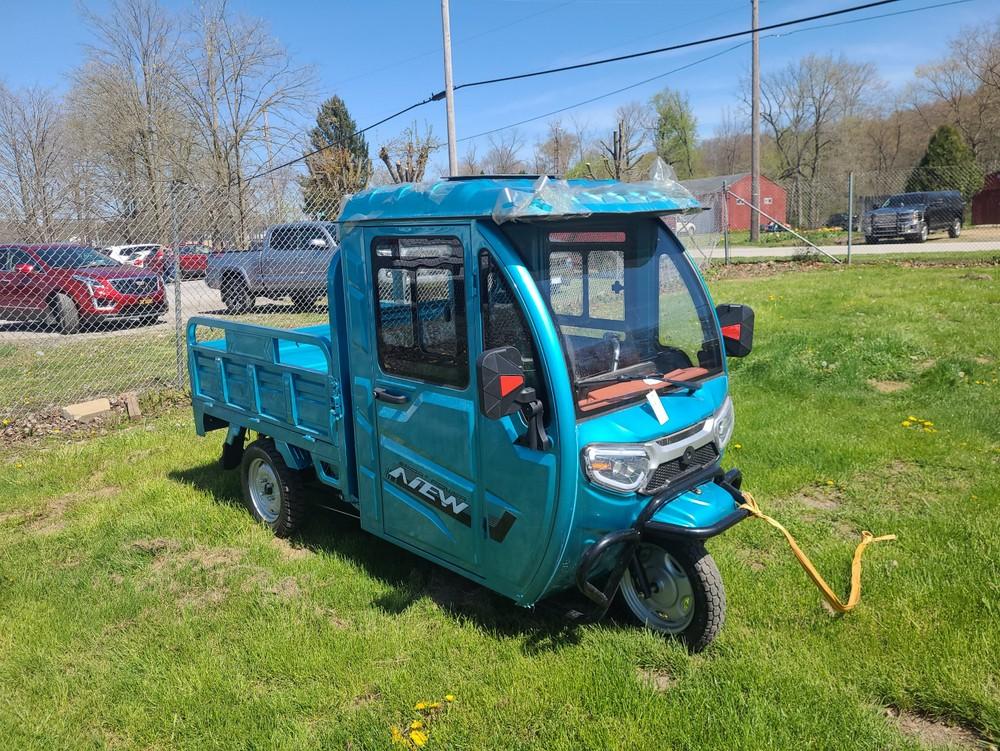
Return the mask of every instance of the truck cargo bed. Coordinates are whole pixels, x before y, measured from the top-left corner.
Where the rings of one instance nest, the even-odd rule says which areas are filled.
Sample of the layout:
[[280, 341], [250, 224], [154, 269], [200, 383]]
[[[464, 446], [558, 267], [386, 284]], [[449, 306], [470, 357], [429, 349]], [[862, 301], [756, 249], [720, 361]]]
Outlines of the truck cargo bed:
[[188, 324], [188, 356], [196, 424], [199, 434], [220, 427], [252, 430], [273, 438], [291, 466], [300, 469], [313, 466], [324, 482], [339, 488], [346, 462], [339, 362], [336, 344], [331, 338], [330, 324], [324, 324], [288, 330], [224, 320], [195, 317]]

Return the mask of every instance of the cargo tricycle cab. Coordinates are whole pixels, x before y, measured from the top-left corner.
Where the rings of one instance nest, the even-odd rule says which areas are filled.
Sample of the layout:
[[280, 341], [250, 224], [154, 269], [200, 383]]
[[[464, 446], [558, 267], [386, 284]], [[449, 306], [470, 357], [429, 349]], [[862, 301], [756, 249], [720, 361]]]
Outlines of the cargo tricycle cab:
[[[724, 602], [721, 580], [703, 542], [744, 518], [739, 471], [722, 472], [721, 459], [735, 425], [725, 356], [744, 356], [752, 348], [753, 312], [741, 305], [713, 305], [699, 273], [663, 217], [699, 207], [679, 184], [662, 178], [645, 183], [479, 178], [369, 189], [347, 201], [339, 221], [342, 245], [329, 271], [330, 325], [291, 332], [220, 321], [210, 324], [226, 331], [224, 343], [197, 343], [194, 322], [189, 331], [193, 399], [199, 432], [228, 426], [226, 461], [235, 464], [248, 428], [269, 437], [243, 455], [244, 487], [254, 513], [281, 534], [294, 529], [298, 474], [311, 471], [356, 509], [362, 528], [528, 606], [550, 596], [573, 595], [570, 613], [599, 618], [618, 595], [634, 620], [702, 648], [721, 628]], [[238, 347], [248, 337], [261, 346]]]

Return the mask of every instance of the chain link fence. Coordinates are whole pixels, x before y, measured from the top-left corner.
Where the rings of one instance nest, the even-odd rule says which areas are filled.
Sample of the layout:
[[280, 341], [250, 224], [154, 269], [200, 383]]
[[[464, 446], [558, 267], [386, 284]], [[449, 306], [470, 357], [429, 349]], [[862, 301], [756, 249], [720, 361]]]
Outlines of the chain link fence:
[[[218, 191], [177, 183], [121, 190], [112, 195], [37, 192], [30, 201], [12, 191], [0, 192], [0, 421], [98, 396], [115, 397], [128, 391], [186, 388], [186, 327], [192, 315], [212, 315], [282, 327], [306, 326], [326, 322], [326, 271], [337, 244], [336, 225], [306, 216], [297, 185], [281, 190], [265, 179]], [[1000, 250], [1000, 170], [930, 172], [892, 171], [836, 175], [810, 180], [763, 180], [759, 212], [749, 206], [749, 176], [729, 176], [713, 190], [695, 191], [706, 209], [699, 214], [670, 217], [667, 222], [701, 266], [752, 256], [832, 253], [839, 258], [846, 256], [849, 238], [856, 253], [870, 252], [873, 242], [884, 252]], [[415, 286], [418, 295], [436, 299], [447, 279], [427, 278]], [[759, 241], [750, 242], [749, 226], [755, 215], [763, 226]], [[335, 217], [340, 207], [330, 205], [312, 215]], [[270, 228], [269, 253], [258, 253]]]

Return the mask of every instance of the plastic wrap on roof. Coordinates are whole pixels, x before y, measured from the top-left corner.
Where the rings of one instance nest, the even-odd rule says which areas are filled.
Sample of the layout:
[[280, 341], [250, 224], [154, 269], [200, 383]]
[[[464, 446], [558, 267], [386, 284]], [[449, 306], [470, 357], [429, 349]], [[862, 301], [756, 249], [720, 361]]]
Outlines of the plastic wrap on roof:
[[[460, 187], [460, 183], [444, 181], [423, 181], [422, 182], [395, 184], [373, 187], [359, 193], [349, 195], [344, 198], [338, 213], [338, 221], [343, 223], [360, 222], [379, 219], [394, 213], [391, 208], [392, 204], [400, 205], [424, 203], [439, 206], [455, 190]], [[363, 196], [365, 200], [359, 203], [367, 208], [367, 212], [354, 209], [353, 199]]]
[[648, 211], [659, 213], [680, 213], [700, 210], [700, 204], [686, 188], [676, 181], [673, 169], [657, 157], [651, 168], [649, 178], [645, 181], [630, 183], [614, 181], [568, 181], [541, 176], [528, 189], [512, 186], [505, 187], [499, 194], [491, 216], [496, 223], [543, 217], [588, 216], [595, 213], [624, 213]]

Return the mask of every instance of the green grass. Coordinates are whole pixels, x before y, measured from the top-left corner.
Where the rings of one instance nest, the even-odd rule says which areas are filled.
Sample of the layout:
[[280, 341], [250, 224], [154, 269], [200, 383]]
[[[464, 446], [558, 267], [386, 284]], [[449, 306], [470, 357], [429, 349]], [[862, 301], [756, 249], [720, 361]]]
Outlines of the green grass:
[[[14, 340], [0, 345], [0, 418], [99, 396], [110, 396], [133, 390], [144, 391], [177, 385], [177, 350], [174, 328], [154, 328], [122, 329], [106, 334], [82, 334], [70, 336], [49, 335], [31, 340]], [[281, 327], [305, 326], [327, 321], [325, 310], [306, 313], [257, 313], [240, 316], [238, 320]], [[186, 359], [182, 349], [181, 366], [182, 384], [186, 382]]]
[[[802, 241], [795, 235], [788, 231], [770, 232], [761, 232], [758, 241], [751, 242], [749, 230], [737, 230], [729, 232], [729, 240], [731, 245], [737, 247], [788, 247], [801, 245]], [[816, 245], [847, 244], [847, 232], [838, 228], [820, 228], [818, 229], [796, 229], [797, 233]], [[855, 242], [860, 242], [864, 239], [860, 232], [855, 232]]]
[[[709, 543], [728, 587], [728, 623], [709, 651], [693, 657], [675, 643], [610, 620], [570, 630], [545, 612], [526, 612], [357, 530], [350, 519], [318, 513], [293, 549], [277, 545], [240, 510], [238, 478], [216, 468], [220, 435], [194, 439], [188, 414], [176, 412], [89, 442], [8, 453], [0, 467], [0, 737], [5, 748], [282, 749], [389, 748], [389, 728], [414, 719], [413, 703], [453, 693], [457, 701], [431, 725], [429, 749], [802, 749], [920, 749], [884, 712], [886, 705], [962, 724], [995, 741], [1000, 735], [1000, 359], [998, 270], [987, 269], [990, 279], [967, 278], [967, 269], [873, 266], [712, 282], [716, 300], [748, 302], [758, 311], [755, 351], [732, 369], [738, 428], [725, 464], [741, 466], [760, 504], [787, 524], [835, 588], [845, 592], [849, 560], [861, 528], [900, 537], [870, 548], [865, 558], [864, 597], [854, 614], [832, 618], [774, 529], [750, 520]], [[910, 415], [934, 422], [937, 433], [901, 427]], [[897, 382], [907, 388], [880, 394], [874, 382]]]

